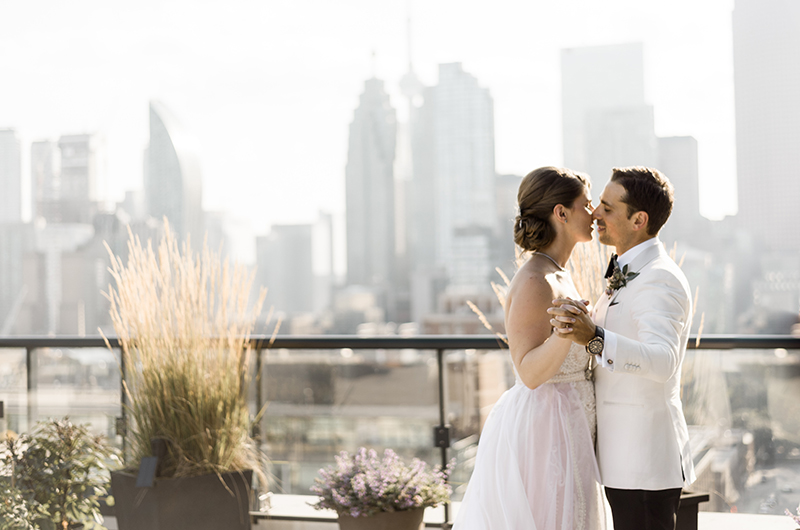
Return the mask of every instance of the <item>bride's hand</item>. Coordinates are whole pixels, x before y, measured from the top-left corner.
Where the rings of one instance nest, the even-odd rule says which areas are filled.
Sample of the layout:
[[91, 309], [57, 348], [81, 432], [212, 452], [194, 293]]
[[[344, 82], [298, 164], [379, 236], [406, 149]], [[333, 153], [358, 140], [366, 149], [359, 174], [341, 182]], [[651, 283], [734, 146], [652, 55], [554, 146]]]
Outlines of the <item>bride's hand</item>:
[[582, 301], [577, 301], [566, 298], [561, 298], [553, 301], [554, 306], [546, 310], [552, 317], [550, 321], [556, 332], [562, 336], [567, 336], [576, 343], [584, 345], [594, 336], [596, 327], [588, 313], [587, 305]]

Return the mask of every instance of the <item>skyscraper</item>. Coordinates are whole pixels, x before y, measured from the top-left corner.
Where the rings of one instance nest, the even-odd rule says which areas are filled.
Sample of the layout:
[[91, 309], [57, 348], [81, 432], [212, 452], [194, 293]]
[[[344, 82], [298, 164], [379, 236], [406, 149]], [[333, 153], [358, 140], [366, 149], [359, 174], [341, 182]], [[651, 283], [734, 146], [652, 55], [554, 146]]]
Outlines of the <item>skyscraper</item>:
[[165, 215], [168, 219], [172, 230], [181, 238], [191, 235], [193, 246], [198, 247], [202, 244], [204, 233], [202, 209], [202, 179], [194, 141], [183, 129], [171, 112], [161, 102], [151, 101], [149, 109], [150, 117], [150, 142], [145, 154], [145, 174], [144, 183], [148, 213], [160, 222]]
[[493, 100], [487, 88], [481, 87], [474, 76], [464, 71], [460, 63], [440, 64], [438, 85], [425, 89], [423, 106], [419, 110], [419, 121], [414, 130], [414, 199], [417, 209], [413, 217], [414, 266], [443, 269], [449, 286], [480, 289], [487, 286], [494, 265], [491, 261], [491, 242], [495, 229], [496, 216]]
[[0, 336], [7, 335], [11, 330], [18, 312], [18, 307], [25, 295], [25, 291], [22, 282], [23, 257], [26, 239], [30, 239], [28, 232], [22, 224], [21, 215], [21, 145], [15, 129], [2, 129], [0, 133]]
[[46, 140], [33, 142], [31, 146], [31, 193], [33, 218], [40, 217], [51, 223], [91, 223], [97, 208], [97, 189], [103, 145], [102, 136], [91, 134], [62, 135], [57, 142]]
[[16, 332], [20, 309], [28, 293], [28, 289], [23, 280], [25, 272], [24, 257], [32, 248], [34, 237], [32, 224], [12, 223], [0, 223], [0, 336], [5, 336]]
[[498, 176], [495, 183], [497, 211], [496, 232], [494, 237], [495, 245], [493, 262], [499, 267], [510, 277], [516, 269], [515, 248], [513, 237], [513, 230], [517, 209], [517, 196], [522, 177], [518, 175], [507, 174]]
[[292, 314], [314, 311], [314, 296], [313, 251], [312, 236], [313, 228], [311, 224], [301, 225], [273, 225], [268, 236], [256, 238], [257, 278], [257, 288], [261, 286], [268, 288], [266, 305], [274, 307], [276, 311]]
[[39, 217], [49, 220], [54, 220], [54, 214], [53, 210], [60, 196], [60, 154], [58, 148], [58, 143], [51, 140], [33, 141], [31, 147], [31, 197], [32, 219]]
[[92, 219], [97, 190], [99, 137], [87, 134], [67, 135], [61, 136], [58, 143], [60, 152], [60, 192], [58, 202], [61, 206], [61, 222], [75, 222], [90, 223]]
[[[407, 236], [410, 268], [413, 276], [421, 274], [430, 275], [436, 267], [437, 260], [435, 220], [436, 214], [436, 165], [435, 155], [436, 151], [435, 140], [435, 87], [424, 87], [421, 94], [424, 104], [417, 108], [412, 107], [409, 114], [410, 128], [410, 140], [412, 159], [411, 182], [409, 186], [410, 199], [407, 203]], [[415, 303], [419, 300], [411, 300]]]
[[393, 303], [390, 299], [393, 293], [395, 250], [395, 194], [394, 167], [396, 144], [396, 114], [384, 89], [383, 81], [373, 78], [367, 81], [349, 129], [349, 144], [347, 164], [345, 173], [346, 181], [347, 280], [349, 285], [361, 285], [375, 289], [381, 296], [386, 297], [386, 307], [390, 319], [393, 315]]
[[1, 129], [0, 134], [0, 224], [21, 223], [21, 146], [19, 137], [14, 129]]
[[707, 220], [700, 215], [699, 210], [698, 150], [696, 141], [692, 136], [658, 138], [658, 163], [657, 168], [664, 173], [674, 186], [674, 202], [672, 214], [660, 234], [661, 239], [669, 246], [676, 241], [683, 244], [696, 244], [702, 246], [701, 238], [706, 237], [707, 232], [702, 229]]
[[786, 0], [736, 0], [733, 15], [733, 30], [739, 221], [742, 228], [751, 232], [755, 240], [762, 242], [766, 250], [781, 250], [800, 251], [800, 209], [796, 206], [800, 200], [800, 3]]
[[653, 108], [645, 103], [644, 84], [643, 47], [641, 43], [624, 44], [568, 49], [562, 50], [561, 58], [562, 76], [562, 111], [564, 166], [589, 173], [592, 179], [594, 194], [598, 196], [608, 181], [612, 167], [638, 165], [655, 166], [657, 162], [657, 148], [654, 130]]
[[411, 310], [412, 299], [411, 294], [411, 281], [414, 262], [413, 248], [414, 244], [411, 220], [417, 207], [414, 195], [414, 166], [416, 157], [414, 139], [418, 132], [419, 112], [424, 86], [415, 73], [412, 58], [411, 33], [411, 21], [409, 17], [407, 25], [408, 70], [398, 84], [403, 95], [398, 110], [397, 148], [395, 162], [395, 213], [397, 258], [395, 264], [395, 287], [397, 303], [397, 320], [406, 322], [412, 319]]

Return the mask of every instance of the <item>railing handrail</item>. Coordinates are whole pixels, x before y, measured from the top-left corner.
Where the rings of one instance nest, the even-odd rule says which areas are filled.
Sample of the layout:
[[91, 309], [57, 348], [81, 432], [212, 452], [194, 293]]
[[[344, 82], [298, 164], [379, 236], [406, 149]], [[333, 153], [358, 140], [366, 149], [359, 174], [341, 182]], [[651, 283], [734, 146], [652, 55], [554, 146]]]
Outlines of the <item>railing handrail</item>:
[[[504, 349], [508, 346], [497, 337], [492, 335], [428, 335], [406, 336], [376, 336], [366, 337], [354, 335], [278, 335], [270, 345], [271, 335], [252, 335], [249, 342], [256, 348], [285, 349], [416, 349], [421, 350]], [[688, 343], [688, 349], [769, 349], [775, 348], [800, 349], [800, 337], [789, 335], [705, 335], [701, 336], [698, 346], [696, 336], [691, 336]], [[105, 340], [99, 336], [84, 337], [72, 336], [14, 336], [0, 338], [0, 348], [54, 348], [58, 347], [87, 348], [106, 347]], [[111, 347], [119, 348], [119, 342], [116, 337], [108, 337]]]

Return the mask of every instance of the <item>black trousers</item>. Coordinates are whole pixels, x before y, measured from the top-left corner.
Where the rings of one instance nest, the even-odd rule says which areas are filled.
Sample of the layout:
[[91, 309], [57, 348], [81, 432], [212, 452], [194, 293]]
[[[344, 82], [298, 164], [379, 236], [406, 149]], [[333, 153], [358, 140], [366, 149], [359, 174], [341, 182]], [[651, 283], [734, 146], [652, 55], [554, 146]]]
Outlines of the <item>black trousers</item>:
[[646, 490], [625, 490], [605, 487], [605, 493], [612, 511], [614, 530], [675, 530], [676, 521], [680, 500], [681, 488], [654, 491]]

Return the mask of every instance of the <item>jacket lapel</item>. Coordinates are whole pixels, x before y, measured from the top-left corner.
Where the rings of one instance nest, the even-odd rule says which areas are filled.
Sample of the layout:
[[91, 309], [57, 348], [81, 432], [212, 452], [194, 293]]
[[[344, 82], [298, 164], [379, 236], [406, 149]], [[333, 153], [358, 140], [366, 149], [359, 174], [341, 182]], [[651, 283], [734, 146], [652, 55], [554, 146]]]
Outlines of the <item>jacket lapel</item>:
[[[619, 297], [627, 286], [613, 292], [610, 296], [604, 293], [598, 302], [595, 314], [595, 322], [605, 328], [607, 315], [610, 308], [620, 303]], [[663, 252], [663, 245], [660, 241], [659, 243], [648, 248], [643, 251], [629, 264], [628, 268], [629, 272], [639, 272], [649, 263], [655, 259]], [[630, 282], [636, 282], [635, 278]]]
[[611, 297], [607, 294], [604, 291], [600, 298], [597, 302], [593, 312], [593, 319], [596, 324], [602, 326], [600, 327], [605, 327], [605, 321], [608, 310]]

